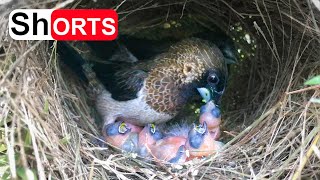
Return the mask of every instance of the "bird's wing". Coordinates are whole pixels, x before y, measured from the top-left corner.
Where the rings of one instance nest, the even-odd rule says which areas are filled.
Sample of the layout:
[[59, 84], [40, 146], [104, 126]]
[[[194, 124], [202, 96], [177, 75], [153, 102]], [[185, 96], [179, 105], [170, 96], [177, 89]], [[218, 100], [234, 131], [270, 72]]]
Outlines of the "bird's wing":
[[144, 71], [139, 69], [125, 69], [127, 70], [122, 70], [115, 73], [113, 78], [113, 82], [108, 89], [112, 95], [112, 98], [119, 101], [125, 101], [137, 98], [137, 94], [141, 89], [143, 87], [144, 81], [147, 76], [147, 72]]

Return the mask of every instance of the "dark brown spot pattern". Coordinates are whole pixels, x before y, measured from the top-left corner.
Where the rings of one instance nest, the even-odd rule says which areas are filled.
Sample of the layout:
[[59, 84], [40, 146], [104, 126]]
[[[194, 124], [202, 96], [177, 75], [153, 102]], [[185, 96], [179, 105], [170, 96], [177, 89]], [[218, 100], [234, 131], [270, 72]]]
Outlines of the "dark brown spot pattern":
[[186, 86], [193, 81], [198, 81], [209, 68], [224, 68], [222, 53], [220, 51], [216, 46], [200, 39], [192, 38], [180, 42], [170, 48], [168, 52], [160, 55], [154, 59], [156, 65], [151, 70], [146, 80], [146, 90], [147, 94], [145, 98], [148, 105], [149, 105], [158, 112], [170, 114], [174, 116], [185, 104], [187, 100], [181, 96], [183, 86]]

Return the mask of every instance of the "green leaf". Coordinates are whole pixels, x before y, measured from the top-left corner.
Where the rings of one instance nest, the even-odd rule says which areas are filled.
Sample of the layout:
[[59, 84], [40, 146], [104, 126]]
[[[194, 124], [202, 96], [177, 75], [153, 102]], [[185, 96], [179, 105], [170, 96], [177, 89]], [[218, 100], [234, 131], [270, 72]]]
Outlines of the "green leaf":
[[1, 155], [0, 158], [0, 166], [5, 166], [9, 164], [7, 155], [5, 154], [6, 155]]
[[18, 167], [17, 170], [17, 175], [23, 180], [37, 180], [37, 178], [34, 171], [28, 168], [20, 167]]
[[25, 136], [24, 145], [27, 147], [31, 146], [32, 142], [31, 135], [29, 130], [27, 130]]
[[67, 135], [58, 141], [62, 144], [68, 144], [69, 143], [71, 138], [69, 134]]
[[10, 168], [8, 167], [3, 167], [4, 171], [3, 169], [3, 172], [1, 172], [2, 171], [2, 166], [0, 171], [1, 173], [0, 175], [3, 175], [1, 176], [0, 177], [2, 180], [10, 180], [11, 179], [10, 174]]
[[44, 111], [45, 113], [49, 113], [49, 103], [47, 99], [45, 101], [44, 107]]
[[0, 152], [3, 152], [7, 150], [7, 148], [6, 144], [0, 144]]
[[316, 75], [318, 76], [313, 77], [305, 82], [304, 84], [307, 85], [320, 85], [320, 75]]

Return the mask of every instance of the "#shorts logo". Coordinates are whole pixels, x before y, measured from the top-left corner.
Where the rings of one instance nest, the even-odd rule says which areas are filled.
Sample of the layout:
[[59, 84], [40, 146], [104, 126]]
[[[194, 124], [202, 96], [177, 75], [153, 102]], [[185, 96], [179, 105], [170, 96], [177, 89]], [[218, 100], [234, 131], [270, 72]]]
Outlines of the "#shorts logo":
[[114, 10], [106, 9], [60, 9], [56, 10], [48, 9], [16, 9], [9, 14], [9, 33], [12, 38], [16, 40], [91, 40], [115, 40], [118, 34], [118, 15]]

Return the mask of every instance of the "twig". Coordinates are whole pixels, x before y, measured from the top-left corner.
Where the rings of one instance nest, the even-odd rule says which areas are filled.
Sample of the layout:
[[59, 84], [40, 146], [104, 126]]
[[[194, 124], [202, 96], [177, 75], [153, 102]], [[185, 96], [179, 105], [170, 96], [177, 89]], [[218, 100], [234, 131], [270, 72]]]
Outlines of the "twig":
[[184, 11], [186, 6], [187, 0], [185, 0], [184, 4], [183, 5], [182, 13], [181, 14], [180, 18], [181, 20], [184, 14]]
[[53, 9], [60, 9], [66, 6], [74, 1], [75, 0], [69, 0], [65, 1], [56, 5]]
[[316, 145], [318, 142], [320, 138], [320, 133], [317, 134], [317, 135], [311, 144], [311, 145], [308, 150], [306, 154], [303, 158], [301, 164], [298, 169], [294, 174], [292, 178], [292, 180], [295, 180], [299, 179], [300, 176], [302, 171], [305, 166], [306, 163], [312, 154], [313, 150], [312, 146], [316, 146]]
[[292, 94], [299, 93], [310, 90], [318, 90], [316, 89], [320, 90], [320, 85], [314, 85], [316, 86], [312, 86], [305, 88], [301, 89], [289, 92], [285, 93], [288, 94]]
[[311, 1], [320, 12], [320, 1], [318, 0], [311, 0]]
[[118, 9], [127, 1], [125, 0], [124, 0], [113, 10], [118, 11]]
[[42, 41], [41, 39], [40, 41], [38, 41], [27, 50], [12, 64], [10, 68], [7, 72], [3, 77], [3, 78], [0, 82], [0, 87], [4, 85], [3, 84], [5, 81], [12, 73], [15, 69], [21, 62], [25, 60], [25, 56], [35, 49]]

